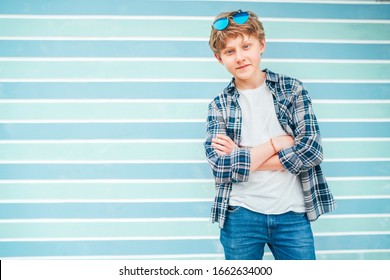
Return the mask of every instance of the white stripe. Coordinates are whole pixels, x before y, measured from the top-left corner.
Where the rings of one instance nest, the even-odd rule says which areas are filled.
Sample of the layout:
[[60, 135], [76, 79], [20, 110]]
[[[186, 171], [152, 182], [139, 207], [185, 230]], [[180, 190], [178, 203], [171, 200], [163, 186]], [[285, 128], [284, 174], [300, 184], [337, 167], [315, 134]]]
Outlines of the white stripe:
[[188, 222], [192, 223], [199, 222], [208, 222], [211, 220], [208, 218], [201, 217], [199, 218], [117, 218], [95, 219], [70, 219], [66, 218], [62, 219], [29, 219], [0, 219], [0, 224], [27, 223], [87, 223], [154, 223], [177, 222]]
[[390, 199], [390, 195], [364, 195], [358, 196], [360, 195], [355, 195], [353, 196], [336, 196], [334, 197], [338, 200], [349, 200], [360, 199], [358, 200], [365, 199]]
[[1, 14], [0, 19], [50, 19], [59, 20], [66, 19], [89, 20], [93, 20], [97, 19], [102, 20], [133, 20], [140, 21], [138, 20], [152, 21], [156, 20], [161, 21], [167, 20], [182, 21], [189, 21], [193, 20], [202, 21], [212, 21], [215, 17], [205, 16], [167, 16], [145, 15], [142, 16], [132, 15], [125, 16], [121, 15], [47, 15], [25, 14]]
[[155, 99], [157, 98], [151, 99], [132, 99], [127, 99], [0, 99], [0, 104], [4, 103], [6, 104], [11, 103], [11, 104], [15, 103], [17, 104], [22, 103], [22, 104], [26, 103], [28, 104], [33, 103], [68, 104], [78, 103], [82, 104], [86, 103], [87, 104], [93, 103], [94, 104], [119, 103], [117, 104], [130, 103], [145, 103], [150, 104], [159, 103], [157, 104], [164, 103], [175, 103], [173, 104], [180, 103], [186, 103], [190, 104], [195, 103], [208, 103], [211, 101], [208, 99]]
[[[201, 217], [196, 218], [108, 218], [104, 219], [100, 218], [95, 219], [87, 218], [84, 219], [80, 218], [76, 219], [76, 218], [71, 219], [67, 218], [48, 219], [44, 218], [34, 219], [0, 219], [0, 224], [18, 224], [25, 223], [32, 224], [55, 223], [155, 223], [178, 222], [187, 222], [194, 223], [196, 222], [207, 223], [211, 222], [209, 218]], [[346, 219], [379, 218], [390, 218], [390, 214], [331, 214], [321, 215], [320, 219]]]
[[359, 1], [359, 0], [352, 1], [334, 0], [197, 0], [199, 1], [203, 1], [224, 2], [263, 2], [284, 3], [300, 3], [321, 4], [371, 4], [369, 5], [378, 4], [389, 4], [387, 3], [382, 3], [384, 2], [376, 3], [372, 0], [371, 1], [363, 0]]
[[390, 141], [390, 138], [386, 137], [380, 138], [372, 138], [368, 137], [366, 138], [322, 138], [322, 142], [386, 142]]
[[[0, 204], [67, 204], [71, 203], [74, 204], [78, 203], [83, 204], [102, 203], [100, 204], [108, 203], [112, 204], [119, 203], [187, 203], [208, 202], [212, 202], [214, 198], [162, 198], [160, 199], [0, 199]], [[354, 196], [335, 196], [335, 200], [369, 200], [386, 199], [390, 199], [390, 195], [372, 195], [360, 196], [356, 195]]]
[[351, 231], [349, 232], [324, 232], [314, 233], [314, 236], [348, 236], [365, 235], [390, 235], [390, 231], [360, 231], [362, 232], [356, 231]]
[[[41, 124], [62, 124], [67, 123], [65, 124], [80, 123], [106, 123], [110, 124], [121, 123], [204, 123], [207, 121], [204, 119], [89, 119], [91, 120], [85, 119], [66, 119], [52, 120], [54, 119], [48, 120], [36, 120], [32, 119], [24, 120], [8, 120], [0, 119], [0, 123], [14, 123], [21, 124], [25, 123], [30, 124], [34, 123]], [[376, 121], [374, 120], [371, 122], [379, 122], [381, 119], [376, 119]]]
[[[154, 119], [149, 119], [57, 119], [59, 120], [53, 119], [48, 120], [42, 119], [21, 119], [17, 120], [9, 119], [0, 119], [0, 123], [13, 124], [11, 123], [20, 124], [66, 124], [81, 123], [85, 124], [90, 123], [104, 123], [108, 124], [123, 123], [205, 123], [207, 119], [162, 119]], [[336, 118], [332, 119], [328, 118], [319, 118], [318, 121], [323, 123], [327, 122], [332, 123], [346, 122], [350, 123], [355, 122], [366, 122], [373, 123], [382, 122], [390, 122], [390, 118], [373, 118], [369, 119], [349, 118], [351, 119], [343, 118]]]
[[[76, 241], [153, 241], [180, 240], [218, 240], [220, 236], [216, 235], [214, 236], [158, 236], [126, 237], [79, 237], [71, 238], [73, 237], [53, 238], [0, 238], [0, 242], [53, 242]], [[314, 233], [314, 236], [345, 236], [368, 235], [386, 235], [390, 234], [390, 232], [384, 232], [376, 231], [370, 232], [364, 231], [366, 232], [332, 232]]]
[[[141, 16], [131, 15], [126, 16], [120, 15], [48, 15], [6, 14], [1, 14], [0, 19], [23, 19], [46, 20], [50, 19], [55, 20], [107, 20], [130, 21], [194, 21], [207, 21], [211, 23], [215, 18], [212, 16], [165, 16], [145, 15]], [[325, 18], [292, 18], [262, 17], [259, 19], [263, 22], [292, 22], [315, 23], [355, 23], [360, 24], [364, 23], [379, 24], [386, 24], [390, 23], [390, 20], [380, 19], [347, 19]]]
[[69, 237], [59, 238], [0, 238], [0, 242], [63, 242], [86, 241], [155, 241], [178, 240], [215, 240], [219, 239], [219, 236], [159, 236], [155, 237], [83, 237], [73, 238]]
[[[210, 41], [208, 37], [149, 37], [146, 36], [142, 37], [123, 37], [125, 36], [117, 37], [113, 36], [111, 37], [87, 36], [89, 37], [81, 36], [68, 36], [64, 37], [58, 36], [54, 37], [42, 36], [0, 36], [0, 40], [26, 40], [31, 41], [29, 40], [36, 41], [189, 41], [194, 42], [199, 41], [206, 42]], [[385, 41], [378, 40], [377, 42], [380, 44]], [[362, 41], [365, 42], [376, 42], [374, 41]]]
[[349, 177], [326, 177], [327, 181], [364, 181], [381, 180], [390, 180], [390, 176], [360, 176], [362, 177], [356, 176], [354, 176]]
[[[158, 236], [126, 237], [79, 237], [71, 238], [73, 237], [53, 238], [0, 238], [0, 242], [58, 242], [89, 241], [155, 241], [178, 240], [219, 240], [219, 235], [213, 236]], [[332, 232], [314, 233], [314, 237], [321, 236], [345, 236], [368, 235], [386, 235], [390, 234], [390, 232], [372, 231], [364, 231], [362, 232]]]
[[[0, 160], [0, 164], [71, 164], [97, 164], [95, 165], [104, 164], [202, 164], [207, 163], [207, 159], [201, 160], [157, 160], [159, 159], [151, 160], [144, 160], [139, 160]], [[363, 159], [361, 160], [355, 160], [358, 161], [366, 161]], [[383, 158], [382, 161], [386, 161]]]
[[78, 139], [70, 140], [66, 140], [62, 139], [60, 140], [0, 140], [0, 145], [3, 144], [55, 144], [59, 143], [70, 144], [75, 144], [82, 143], [80, 144], [101, 143], [103, 144], [108, 143], [110, 144], [115, 143], [172, 143], [203, 143], [205, 139], [97, 139], [87, 140], [89, 139], [82, 140]]
[[345, 39], [315, 39], [295, 38], [273, 38], [265, 40], [268, 42], [272, 42], [291, 43], [316, 43], [337, 44], [383, 44], [388, 45], [390, 42], [390, 40], [367, 40]]
[[[335, 123], [342, 122], [349, 122], [347, 123], [354, 122], [390, 122], [390, 118], [373, 118], [369, 119], [357, 118], [333, 118], [335, 119], [327, 118], [318, 118], [318, 121], [321, 122], [331, 122], [329, 123], [337, 122]], [[205, 120], [202, 121], [205, 122]]]
[[[208, 62], [217, 63], [216, 59], [212, 57], [142, 57], [0, 57], [0, 61], [13, 62], [13, 61], [20, 62], [116, 62], [127, 61], [134, 62]], [[390, 64], [390, 60], [350, 59], [300, 59], [292, 58], [294, 59], [284, 58], [263, 58], [261, 62], [268, 63], [294, 63], [337, 64]]]
[[[77, 164], [97, 164], [95, 165], [104, 164], [206, 164], [208, 160], [163, 160], [154, 159], [152, 160], [0, 160], [0, 164], [70, 164], [68, 165]], [[385, 162], [390, 161], [390, 158], [333, 158], [329, 159], [325, 159], [324, 162]]]
[[[67, 260], [116, 260], [120, 259], [129, 260], [142, 260], [165, 259], [172, 259], [177, 260], [191, 258], [189, 259], [196, 258], [219, 258], [223, 259], [225, 255], [221, 254], [176, 254], [178, 255], [172, 254], [165, 255], [122, 255], [114, 256], [110, 255], [78, 256], [49, 256], [43, 257], [39, 256], [19, 257], [2, 257], [2, 259], [7, 260]], [[271, 255], [267, 251], [264, 255]]]
[[[58, 140], [0, 140], [0, 145], [3, 144], [85, 144], [96, 143], [100, 144], [125, 143], [203, 143], [205, 139], [91, 139], [69, 139], [71, 140], [63, 139]], [[368, 138], [323, 138], [321, 142], [389, 142], [390, 138], [382, 137], [384, 138], [372, 138], [366, 137]]]
[[[64, 83], [85, 82], [100, 82], [104, 83], [105, 82], [111, 83], [112, 82], [132, 82], [147, 83], [154, 82], [158, 83], [165, 82], [169, 83], [174, 82], [186, 82], [191, 83], [196, 82], [196, 83], [200, 82], [211, 83], [226, 83], [230, 81], [230, 79], [215, 79], [199, 78], [200, 79], [183, 78], [136, 78], [118, 79], [114, 78], [110, 79], [90, 78], [60, 78], [50, 79], [44, 78], [24, 79], [26, 78], [6, 79], [8, 78], [2, 79], [0, 77], [0, 82], [19, 82], [54, 83], [60, 82]], [[377, 79], [372, 81], [377, 82]]]
[[[175, 254], [159, 255], [114, 255], [74, 256], [48, 256], [10, 257], [2, 257], [2, 259], [7, 260], [149, 260], [172, 259], [176, 260], [193, 259], [203, 258], [208, 259], [219, 259], [224, 260], [224, 254]], [[355, 250], [316, 250], [316, 254], [320, 255], [337, 254], [352, 254], [389, 253], [390, 249], [359, 249]], [[265, 252], [263, 256], [272, 256], [271, 252]]]
[[214, 183], [214, 179], [64, 179], [32, 180], [28, 179], [26, 180], [0, 180], [0, 184], [19, 183], [33, 183], [31, 184], [40, 183], [111, 183], [168, 183]]
[[[20, 179], [14, 179], [12, 180], [0, 180], [0, 185], [3, 184], [41, 184], [72, 183], [70, 184], [88, 183], [92, 184], [93, 183], [114, 184], [119, 183], [207, 183], [214, 184], [214, 179], [52, 179], [42, 180]], [[356, 177], [326, 177], [327, 181], [372, 181], [376, 180], [381, 181], [385, 181], [390, 180], [390, 176], [363, 176], [359, 177], [355, 176]]]
[[328, 214], [320, 216], [320, 219], [349, 219], [354, 218], [358, 219], [363, 218], [390, 218], [390, 214]]
[[390, 161], [390, 158], [386, 158], [387, 157], [383, 158], [328, 158], [324, 159], [324, 162], [385, 162]]
[[[231, 78], [221, 79], [215, 79], [201, 78], [197, 79], [185, 78], [134, 78], [120, 79], [110, 78], [106, 79], [96, 78], [42, 78], [34, 78], [30, 79], [22, 78], [0, 78], [0, 82], [5, 83], [25, 82], [32, 83], [64, 83], [87, 82], [99, 82], [103, 83], [120, 82], [130, 82], [149, 83], [153, 82], [158, 83], [173, 83], [171, 82], [184, 83], [186, 82], [191, 83], [226, 83], [230, 82]], [[385, 83], [390, 83], [390, 79], [301, 79], [302, 82], [307, 83], [337, 83], [335, 84], [344, 83], [351, 83], [355, 84], [368, 83], [374, 84]]]
[[[175, 103], [184, 103], [188, 104], [197, 103], [201, 103], [208, 104], [210, 101], [210, 99], [177, 99], [179, 98], [171, 99], [155, 99], [157, 98], [149, 99], [134, 99], [130, 98], [126, 99], [116, 99], [96, 98], [91, 99], [0, 99], [0, 104], [32, 104], [36, 103], [41, 104], [41, 103], [58, 104], [92, 104], [101, 104], [111, 103], [115, 104], [132, 103], [143, 103], [150, 104], [159, 103], [157, 104], [166, 103]], [[386, 99], [320, 99], [312, 99], [313, 104], [390, 104], [390, 100]]]
[[390, 100], [386, 99], [340, 99], [312, 99], [313, 104], [390, 104]]
[[214, 200], [210, 198], [162, 198], [160, 199], [8, 199], [4, 200], [0, 199], [0, 204], [62, 204], [75, 203], [73, 204], [80, 203], [84, 204], [97, 203], [103, 203], [101, 204], [108, 203], [183, 203], [206, 202], [211, 202]]
[[[0, 36], [0, 40], [16, 40], [49, 41], [177, 41], [206, 42], [210, 41], [208, 37], [101, 37], [93, 36], [95, 37], [73, 36], [62, 37], [58, 36], [57, 37], [39, 36]], [[296, 43], [312, 43], [353, 44], [383, 44], [387, 45], [390, 44], [390, 40], [370, 40], [336, 39], [316, 39], [294, 38], [271, 38], [266, 40], [269, 42], [273, 42]]]
[[355, 254], [374, 253], [390, 253], [390, 249], [357, 249], [355, 250], [316, 250], [316, 254], [324, 255], [329, 254]]

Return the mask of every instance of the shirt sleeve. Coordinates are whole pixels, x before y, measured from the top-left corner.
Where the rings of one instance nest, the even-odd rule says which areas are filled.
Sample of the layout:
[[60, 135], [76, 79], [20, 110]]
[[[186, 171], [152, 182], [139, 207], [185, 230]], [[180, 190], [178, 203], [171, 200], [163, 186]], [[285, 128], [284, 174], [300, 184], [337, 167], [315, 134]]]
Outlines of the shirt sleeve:
[[229, 182], [234, 183], [245, 182], [249, 180], [250, 166], [250, 152], [249, 148], [235, 148], [231, 154], [220, 156], [211, 145], [212, 139], [216, 137], [217, 134], [227, 135], [226, 122], [225, 122], [221, 111], [213, 101], [209, 106], [207, 122], [206, 139], [204, 143], [205, 150], [207, 159], [217, 183], [227, 183]]
[[293, 174], [298, 175], [303, 171], [308, 170], [320, 164], [323, 160], [323, 151], [321, 143], [321, 138], [318, 123], [315, 115], [313, 111], [311, 100], [303, 86], [299, 84], [297, 92], [294, 96], [293, 103], [290, 107], [290, 112], [295, 144], [292, 146], [279, 151], [278, 155], [282, 164], [287, 170]]

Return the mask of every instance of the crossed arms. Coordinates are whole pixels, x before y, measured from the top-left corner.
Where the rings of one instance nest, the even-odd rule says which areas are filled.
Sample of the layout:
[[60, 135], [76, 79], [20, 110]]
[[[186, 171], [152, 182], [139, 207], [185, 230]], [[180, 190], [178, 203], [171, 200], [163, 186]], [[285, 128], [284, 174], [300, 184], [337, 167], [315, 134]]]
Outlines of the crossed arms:
[[252, 148], [238, 146], [239, 140], [235, 138], [237, 135], [237, 130], [234, 113], [231, 117], [226, 118], [226, 112], [234, 112], [229, 105], [222, 105], [219, 99], [215, 99], [209, 106], [209, 112], [207, 122], [207, 127], [206, 140], [204, 144], [208, 162], [210, 164], [216, 183], [233, 183], [246, 182], [249, 178], [250, 172], [257, 170], [285, 170], [295, 175], [299, 175], [302, 171], [306, 171], [313, 168], [321, 163], [323, 159], [321, 140], [317, 120], [312, 109], [311, 102], [306, 90], [300, 88], [299, 92], [295, 95], [291, 97], [292, 106], [288, 106], [288, 114], [291, 121], [291, 136], [280, 136], [272, 139], [275, 149], [273, 149], [270, 140]]
[[[250, 171], [256, 171], [279, 170], [285, 170], [284, 166], [281, 163], [278, 156], [278, 152], [283, 149], [294, 145], [294, 139], [290, 136], [280, 136], [273, 138], [266, 142], [254, 147], [250, 149], [251, 158], [250, 163]], [[211, 146], [214, 147], [218, 155], [222, 156], [231, 154], [235, 148], [239, 148], [237, 144], [233, 142], [231, 138], [225, 135], [217, 134], [215, 138], [213, 138]]]

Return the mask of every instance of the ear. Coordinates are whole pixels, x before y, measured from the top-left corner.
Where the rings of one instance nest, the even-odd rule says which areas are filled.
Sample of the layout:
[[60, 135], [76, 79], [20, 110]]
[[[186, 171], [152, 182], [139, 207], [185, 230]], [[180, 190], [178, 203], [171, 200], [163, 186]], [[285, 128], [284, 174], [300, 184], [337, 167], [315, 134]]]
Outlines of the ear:
[[261, 54], [263, 54], [266, 48], [266, 44], [265, 39], [262, 39], [260, 42], [260, 50]]
[[219, 53], [214, 53], [214, 57], [218, 60], [219, 63], [223, 65], [224, 64]]

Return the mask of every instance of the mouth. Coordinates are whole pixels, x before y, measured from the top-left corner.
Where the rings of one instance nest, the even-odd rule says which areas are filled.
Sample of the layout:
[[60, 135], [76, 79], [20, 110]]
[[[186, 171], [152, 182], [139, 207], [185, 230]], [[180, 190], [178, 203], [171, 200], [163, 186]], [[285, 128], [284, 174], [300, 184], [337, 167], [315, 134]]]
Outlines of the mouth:
[[245, 68], [251, 65], [249, 64], [245, 64], [247, 65], [242, 65], [242, 66], [235, 68], [238, 70], [244, 69]]

